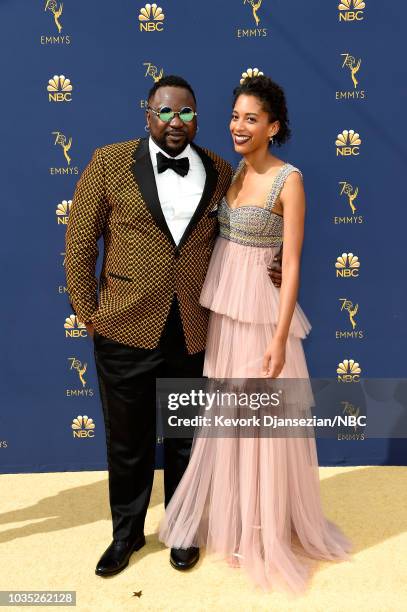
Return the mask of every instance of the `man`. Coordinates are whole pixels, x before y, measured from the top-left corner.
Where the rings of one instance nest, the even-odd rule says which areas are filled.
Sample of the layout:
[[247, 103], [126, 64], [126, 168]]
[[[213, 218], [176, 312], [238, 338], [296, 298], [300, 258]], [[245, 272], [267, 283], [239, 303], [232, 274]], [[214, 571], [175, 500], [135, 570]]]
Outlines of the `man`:
[[[192, 143], [197, 130], [196, 100], [191, 86], [181, 77], [168, 76], [155, 83], [149, 93], [146, 117], [150, 136], [98, 148], [77, 184], [66, 233], [66, 276], [71, 303], [79, 321], [84, 322], [94, 343], [94, 352], [105, 424], [109, 478], [109, 496], [113, 527], [113, 540], [97, 564], [96, 574], [102, 576], [117, 574], [127, 566], [131, 554], [145, 545], [144, 524], [153, 482], [156, 436], [155, 377], [201, 377], [209, 312], [199, 305], [199, 298], [217, 231], [216, 207], [230, 185], [232, 170], [230, 165], [215, 154]], [[192, 441], [184, 439], [164, 439], [164, 473], [165, 505], [167, 505], [187, 466]], [[172, 567], [183, 570], [193, 567], [199, 558], [199, 548], [171, 549], [170, 560]], [[97, 241], [104, 236], [104, 255], [99, 285], [94, 273], [98, 254]]]

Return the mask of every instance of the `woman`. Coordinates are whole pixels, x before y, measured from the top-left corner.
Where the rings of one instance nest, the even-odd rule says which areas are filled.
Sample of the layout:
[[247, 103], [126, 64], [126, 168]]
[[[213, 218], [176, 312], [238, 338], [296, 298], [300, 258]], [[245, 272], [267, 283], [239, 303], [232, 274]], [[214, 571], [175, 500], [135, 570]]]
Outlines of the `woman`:
[[[282, 88], [265, 76], [256, 76], [245, 80], [234, 90], [234, 105], [230, 126], [235, 150], [243, 156], [230, 187], [218, 210], [220, 234], [217, 239], [200, 299], [201, 304], [211, 310], [204, 373], [211, 379], [293, 378], [310, 380], [301, 343], [312, 327], [297, 302], [300, 262], [304, 228], [305, 200], [301, 171], [269, 152], [270, 143], [283, 144], [290, 135], [285, 98]], [[313, 558], [334, 560], [349, 559], [350, 543], [337, 526], [324, 518], [320, 498], [316, 445], [313, 437], [211, 437], [196, 435], [188, 467], [166, 510], [158, 538], [171, 548], [205, 547], [208, 552], [216, 552], [227, 558], [232, 565], [247, 568], [256, 583], [268, 589], [279, 585], [300, 593], [307, 585], [308, 567], [294, 554], [294, 550]], [[283, 243], [281, 290], [274, 287], [266, 270]], [[306, 410], [312, 405], [312, 393], [296, 397], [296, 409]]]

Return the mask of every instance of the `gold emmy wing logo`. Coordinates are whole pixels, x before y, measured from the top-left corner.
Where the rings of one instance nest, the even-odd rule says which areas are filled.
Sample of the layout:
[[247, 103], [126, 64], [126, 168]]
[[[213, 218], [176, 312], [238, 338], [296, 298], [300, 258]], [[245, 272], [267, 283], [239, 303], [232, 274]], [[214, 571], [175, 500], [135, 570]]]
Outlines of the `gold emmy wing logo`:
[[242, 73], [241, 77], [240, 84], [242, 84], [246, 78], [250, 78], [258, 76], [262, 76], [265, 74], [257, 68], [247, 68], [245, 72]]
[[358, 363], [352, 359], [346, 359], [339, 363], [336, 371], [338, 375], [338, 381], [347, 383], [352, 382], [358, 382], [360, 379], [361, 369], [359, 363]]
[[159, 72], [159, 70], [156, 66], [149, 62], [144, 62], [143, 65], [148, 67], [147, 68], [146, 70], [145, 77], [151, 76], [150, 77], [154, 80], [152, 81], [157, 82], [164, 76], [164, 72], [162, 67]]
[[[358, 417], [360, 413], [360, 411], [359, 407], [355, 407], [354, 405], [347, 401], [341, 401], [341, 403], [344, 407], [343, 410], [343, 414], [348, 414], [346, 415]], [[358, 425], [355, 425], [355, 430], [357, 426]]]
[[355, 89], [356, 89], [359, 83], [356, 77], [356, 75], [360, 69], [361, 63], [361, 57], [357, 60], [353, 56], [348, 53], [343, 53], [345, 54], [341, 54], [344, 59], [342, 64], [342, 68], [348, 68], [350, 73], [351, 78]]
[[363, 0], [342, 0], [338, 6], [339, 14], [339, 21], [347, 21], [345, 22], [354, 21], [360, 21], [364, 19], [364, 10], [366, 5]]
[[66, 225], [68, 222], [69, 214], [72, 204], [72, 200], [64, 200], [60, 203], [59, 203], [56, 209], [57, 222], [58, 226], [60, 224]]
[[50, 102], [70, 102], [72, 99], [72, 93], [73, 87], [70, 80], [63, 75], [54, 75], [48, 82], [47, 88], [48, 94], [48, 98]]
[[78, 321], [76, 314], [72, 314], [65, 319], [64, 327], [65, 331], [65, 338], [82, 338], [87, 336], [87, 332], [85, 324]]
[[79, 415], [73, 419], [71, 427], [73, 431], [73, 438], [93, 438], [94, 434], [95, 424], [92, 418], [91, 418], [86, 415]]
[[352, 130], [344, 130], [339, 134], [338, 134], [335, 142], [336, 148], [337, 156], [342, 156], [359, 155], [359, 147], [362, 142], [358, 133], [351, 129]]
[[139, 23], [140, 31], [145, 31], [149, 32], [154, 31], [161, 31], [165, 28], [163, 22], [165, 18], [162, 8], [153, 3], [154, 4], [147, 4], [142, 8], [140, 10], [139, 19]]
[[252, 0], [244, 0], [243, 3], [244, 5], [249, 4], [252, 9], [253, 18], [256, 24], [257, 27], [260, 23], [260, 19], [258, 15], [258, 11], [260, 8], [262, 4], [262, 0], [256, 0], [258, 1]]
[[70, 137], [68, 143], [66, 137], [66, 136], [59, 132], [52, 132], [53, 135], [57, 135], [55, 140], [54, 145], [60, 145], [63, 150], [63, 153], [68, 165], [69, 166], [71, 162], [71, 158], [68, 153], [72, 145], [72, 137]]
[[358, 433], [357, 431], [359, 426], [357, 420], [360, 415], [360, 408], [355, 406], [348, 401], [340, 401], [343, 406], [342, 414], [346, 415], [349, 417], [354, 417], [356, 421], [354, 425], [353, 424], [354, 433], [348, 433], [338, 434], [338, 439], [343, 440], [364, 440], [365, 436], [364, 432]]
[[340, 278], [358, 277], [359, 275], [360, 262], [358, 257], [352, 253], [342, 253], [342, 255], [337, 258], [335, 265], [337, 278], [342, 277]]
[[45, 11], [50, 11], [53, 15], [55, 24], [58, 30], [59, 35], [60, 34], [62, 30], [62, 25], [60, 21], [60, 18], [62, 14], [63, 10], [63, 3], [59, 3], [59, 8], [56, 0], [47, 0], [46, 4], [45, 5]]
[[349, 182], [345, 181], [341, 181], [338, 183], [340, 188], [339, 195], [343, 197], [349, 206], [350, 210], [352, 214], [343, 215], [339, 216], [334, 216], [332, 221], [336, 224], [360, 224], [364, 222], [364, 217], [360, 214], [356, 214], [358, 209], [356, 202], [359, 192], [359, 187], [353, 187]]
[[365, 332], [359, 328], [358, 322], [356, 320], [356, 316], [359, 311], [359, 304], [355, 304], [347, 298], [339, 298], [341, 305], [340, 310], [348, 315], [350, 326], [351, 324], [351, 330], [347, 329], [343, 330], [335, 330], [335, 337], [337, 340], [356, 339], [361, 339], [365, 338]]
[[86, 381], [84, 377], [85, 372], [86, 374], [87, 367], [87, 363], [82, 364], [81, 361], [74, 357], [70, 358], [67, 358], [69, 359], [67, 360], [71, 362], [70, 367], [71, 371], [73, 369], [77, 371], [78, 375], [83, 387], [87, 386], [86, 385]]
[[339, 183], [340, 187], [341, 185], [340, 196], [346, 196], [350, 209], [351, 207], [352, 214], [356, 214], [355, 213], [357, 209], [355, 202], [359, 192], [359, 187], [354, 188], [350, 183], [344, 181]]
[[340, 298], [339, 301], [342, 302], [341, 308], [341, 312], [345, 310], [348, 314], [351, 325], [354, 331], [357, 326], [357, 324], [355, 318], [359, 308], [359, 305], [357, 304], [354, 305], [351, 301], [346, 298]]

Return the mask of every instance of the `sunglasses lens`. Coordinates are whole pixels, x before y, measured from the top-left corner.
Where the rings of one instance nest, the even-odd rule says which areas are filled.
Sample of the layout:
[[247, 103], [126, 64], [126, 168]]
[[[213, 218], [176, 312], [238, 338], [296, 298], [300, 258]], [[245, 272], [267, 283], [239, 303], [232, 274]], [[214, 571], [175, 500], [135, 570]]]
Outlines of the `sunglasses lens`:
[[163, 122], [167, 122], [171, 120], [174, 116], [174, 112], [169, 107], [165, 107], [160, 110], [159, 117]]
[[188, 122], [192, 121], [195, 115], [192, 109], [187, 107], [187, 108], [182, 109], [180, 112], [180, 117], [183, 122]]

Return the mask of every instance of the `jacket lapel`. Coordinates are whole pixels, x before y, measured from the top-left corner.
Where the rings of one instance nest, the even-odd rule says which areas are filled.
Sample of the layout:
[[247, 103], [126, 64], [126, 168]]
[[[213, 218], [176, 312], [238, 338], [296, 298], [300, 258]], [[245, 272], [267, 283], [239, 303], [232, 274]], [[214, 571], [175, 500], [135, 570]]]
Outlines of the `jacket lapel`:
[[205, 183], [201, 199], [179, 243], [178, 248], [182, 247], [188, 239], [199, 221], [211, 200], [217, 185], [218, 173], [211, 158], [204, 152], [202, 148], [191, 142], [191, 145], [201, 158], [205, 169], [206, 176]]
[[134, 162], [132, 165], [132, 171], [143, 199], [157, 225], [167, 237], [174, 246], [176, 245], [165, 219], [159, 199], [148, 143], [148, 138], [142, 138], [139, 144], [133, 154]]
[[[173, 238], [165, 219], [159, 199], [155, 178], [148, 145], [148, 138], [142, 138], [139, 143], [133, 154], [134, 163], [132, 165], [132, 171], [141, 194], [144, 201], [157, 225], [163, 232], [174, 246], [176, 246]], [[211, 158], [198, 146], [192, 143], [191, 145], [200, 157], [204, 166], [206, 175], [205, 183], [202, 195], [199, 203], [179, 243], [178, 248], [181, 248], [186, 242], [199, 221], [211, 200], [217, 185], [218, 173]]]

